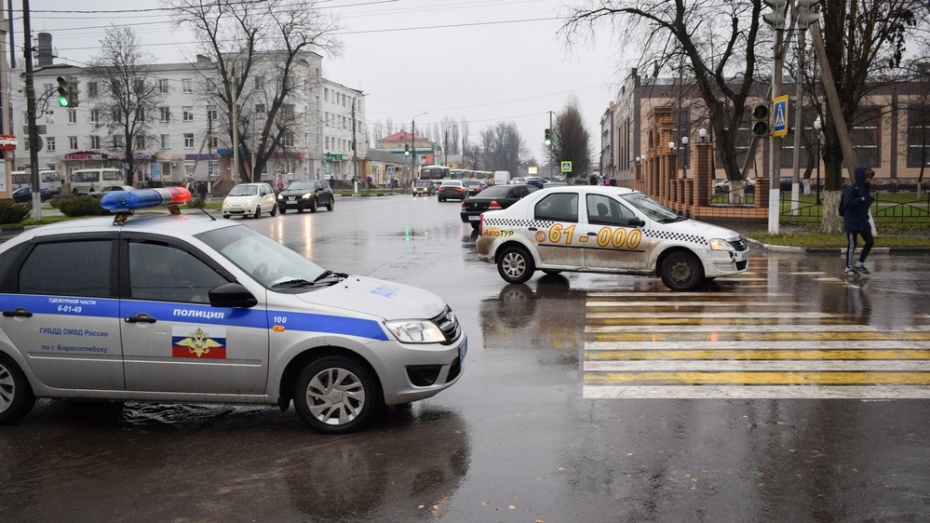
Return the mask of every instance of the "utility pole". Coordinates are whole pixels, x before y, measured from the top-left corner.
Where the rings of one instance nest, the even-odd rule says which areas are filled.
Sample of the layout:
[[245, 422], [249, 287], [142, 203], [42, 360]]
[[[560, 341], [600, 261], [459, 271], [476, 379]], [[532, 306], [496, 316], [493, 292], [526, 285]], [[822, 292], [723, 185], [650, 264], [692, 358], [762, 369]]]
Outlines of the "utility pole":
[[32, 45], [29, 0], [23, 0], [24, 48], [24, 52], [26, 75], [27, 117], [30, 162], [32, 170], [31, 183], [33, 218], [36, 223], [41, 222], [41, 190], [38, 161], [38, 134], [36, 126], [36, 103], [33, 79]]
[[234, 183], [238, 184], [240, 180], [239, 177], [239, 154], [238, 131], [238, 117], [236, 93], [237, 88], [237, 84], [235, 67], [235, 63], [232, 64], [232, 78], [231, 95], [232, 105], [231, 116], [232, 120], [233, 162], [232, 172]]

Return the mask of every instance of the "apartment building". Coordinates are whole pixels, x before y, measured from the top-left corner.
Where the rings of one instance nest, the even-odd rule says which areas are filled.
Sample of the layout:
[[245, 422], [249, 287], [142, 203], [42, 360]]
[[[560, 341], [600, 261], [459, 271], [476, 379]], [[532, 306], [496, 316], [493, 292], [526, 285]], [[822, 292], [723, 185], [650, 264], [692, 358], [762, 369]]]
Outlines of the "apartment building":
[[[146, 137], [139, 137], [135, 145], [135, 179], [140, 184], [149, 181], [176, 183], [190, 179], [210, 181], [235, 180], [230, 118], [214, 95], [219, 78], [215, 63], [202, 56], [194, 63], [154, 64], [150, 76], [157, 85], [157, 111]], [[288, 122], [281, 144], [271, 155], [262, 176], [286, 172], [291, 179], [332, 177], [348, 179], [355, 174], [353, 160], [367, 155], [364, 93], [321, 77], [322, 55], [306, 51], [301, 55], [289, 80], [296, 84], [277, 114]], [[123, 156], [123, 137], [117, 129], [108, 128], [101, 86], [81, 67], [51, 64], [47, 62], [34, 69], [33, 79], [37, 103], [37, 122], [42, 132], [38, 162], [40, 169], [55, 169], [64, 176], [77, 169], [96, 167], [126, 168]], [[253, 149], [257, 147], [275, 88], [275, 53], [270, 53], [258, 60], [237, 103], [240, 113], [238, 135]], [[11, 103], [17, 146], [13, 159], [13, 170], [20, 170], [29, 165], [26, 101], [23, 70], [12, 74], [21, 85], [14, 85]], [[77, 78], [80, 93], [78, 107], [59, 107], [56, 98], [58, 76]], [[252, 166], [246, 157], [245, 168], [248, 173]]]

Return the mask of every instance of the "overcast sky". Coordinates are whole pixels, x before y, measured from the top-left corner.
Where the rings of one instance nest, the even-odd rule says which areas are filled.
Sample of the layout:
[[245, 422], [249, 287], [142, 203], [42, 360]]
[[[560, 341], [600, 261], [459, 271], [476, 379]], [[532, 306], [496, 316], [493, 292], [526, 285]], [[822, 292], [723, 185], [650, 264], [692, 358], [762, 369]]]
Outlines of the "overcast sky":
[[[476, 144], [480, 131], [501, 122], [515, 122], [531, 155], [542, 161], [543, 130], [549, 126], [549, 111], [560, 112], [573, 94], [577, 98], [592, 139], [592, 152], [599, 150], [599, 119], [616, 94], [621, 74], [628, 74], [630, 65], [617, 60], [621, 55], [606, 34], [570, 49], [558, 31], [564, 0], [331, 0], [318, 3], [338, 18], [343, 28], [338, 36], [344, 47], [341, 57], [324, 56], [324, 76], [329, 80], [366, 92], [368, 125], [389, 119], [408, 130], [415, 115], [418, 128], [446, 118], [469, 121], [469, 141]], [[162, 63], [187, 61], [196, 52], [191, 33], [173, 33], [167, 12], [158, 0], [99, 0], [76, 2], [72, 0], [30, 0], [32, 33], [51, 32], [58, 57], [55, 62], [83, 65], [98, 52], [100, 39], [111, 24], [131, 26], [145, 48]], [[23, 41], [21, 0], [14, 0], [13, 27], [18, 47]]]

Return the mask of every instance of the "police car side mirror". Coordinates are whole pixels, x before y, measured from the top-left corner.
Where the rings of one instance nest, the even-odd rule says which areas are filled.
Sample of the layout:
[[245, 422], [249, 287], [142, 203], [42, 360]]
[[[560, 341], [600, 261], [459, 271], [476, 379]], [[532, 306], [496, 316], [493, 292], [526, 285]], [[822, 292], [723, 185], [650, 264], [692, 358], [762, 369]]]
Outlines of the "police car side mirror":
[[209, 291], [209, 297], [211, 306], [222, 307], [233, 307], [248, 308], [257, 305], [257, 300], [245, 287], [238, 283], [228, 283], [219, 286]]

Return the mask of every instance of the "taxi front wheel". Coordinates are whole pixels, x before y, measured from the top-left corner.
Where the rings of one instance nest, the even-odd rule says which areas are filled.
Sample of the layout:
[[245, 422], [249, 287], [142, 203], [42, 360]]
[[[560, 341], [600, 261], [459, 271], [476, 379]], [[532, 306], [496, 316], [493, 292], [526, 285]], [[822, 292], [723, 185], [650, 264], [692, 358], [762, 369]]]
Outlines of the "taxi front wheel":
[[497, 264], [499, 273], [503, 279], [509, 283], [524, 283], [530, 279], [535, 271], [534, 261], [528, 252], [523, 248], [516, 246], [505, 247], [498, 257]]
[[7, 356], [0, 354], [0, 424], [12, 424], [27, 414], [35, 404], [35, 397], [24, 375], [16, 363]]
[[697, 256], [689, 252], [679, 252], [670, 253], [663, 261], [660, 270], [660, 275], [663, 282], [668, 288], [674, 291], [685, 291], [690, 290], [700, 285], [704, 280], [704, 273], [703, 266]]
[[327, 356], [309, 362], [303, 369], [299, 376], [295, 387], [294, 396], [295, 409], [302, 420], [311, 428], [321, 433], [340, 434], [359, 430], [371, 420], [380, 405], [380, 395], [372, 375], [369, 370], [355, 360], [342, 356]]

